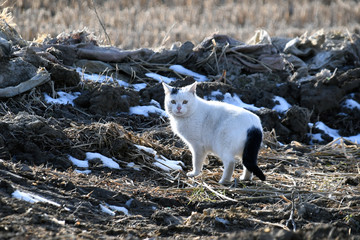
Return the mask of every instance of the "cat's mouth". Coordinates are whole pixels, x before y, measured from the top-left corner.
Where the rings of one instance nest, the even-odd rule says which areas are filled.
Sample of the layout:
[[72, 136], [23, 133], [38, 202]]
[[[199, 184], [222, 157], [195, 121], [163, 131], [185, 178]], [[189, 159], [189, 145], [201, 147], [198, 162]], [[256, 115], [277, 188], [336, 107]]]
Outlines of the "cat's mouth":
[[177, 110], [172, 113], [176, 116], [181, 116], [185, 113], [181, 110]]

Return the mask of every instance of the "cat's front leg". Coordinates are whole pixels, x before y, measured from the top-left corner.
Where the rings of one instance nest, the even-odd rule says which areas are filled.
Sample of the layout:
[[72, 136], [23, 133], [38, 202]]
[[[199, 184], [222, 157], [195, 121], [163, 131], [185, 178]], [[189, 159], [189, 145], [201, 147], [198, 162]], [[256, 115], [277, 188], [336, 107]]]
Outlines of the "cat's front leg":
[[194, 147], [190, 149], [192, 153], [192, 161], [193, 169], [192, 171], [187, 173], [187, 176], [190, 177], [194, 177], [198, 175], [199, 175], [202, 170], [203, 165], [206, 155], [206, 154], [202, 147]]

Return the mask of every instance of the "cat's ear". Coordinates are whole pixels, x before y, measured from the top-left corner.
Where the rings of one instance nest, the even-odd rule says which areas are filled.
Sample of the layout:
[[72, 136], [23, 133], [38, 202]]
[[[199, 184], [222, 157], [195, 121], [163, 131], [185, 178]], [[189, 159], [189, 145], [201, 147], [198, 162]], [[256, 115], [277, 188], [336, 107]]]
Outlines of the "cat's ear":
[[196, 90], [197, 82], [192, 83], [194, 84], [189, 85], [186, 87], [189, 92], [194, 94], [195, 96]]
[[162, 82], [163, 87], [164, 89], [165, 95], [170, 94], [172, 90], [172, 87], [168, 85], [164, 82]]

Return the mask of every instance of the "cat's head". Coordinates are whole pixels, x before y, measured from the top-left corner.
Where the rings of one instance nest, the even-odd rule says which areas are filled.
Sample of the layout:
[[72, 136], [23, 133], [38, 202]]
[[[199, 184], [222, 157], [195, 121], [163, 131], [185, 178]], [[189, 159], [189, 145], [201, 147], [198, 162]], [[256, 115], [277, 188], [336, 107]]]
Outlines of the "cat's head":
[[195, 110], [197, 105], [196, 92], [196, 82], [190, 85], [181, 88], [173, 87], [168, 85], [163, 82], [163, 86], [165, 94], [165, 108], [167, 112], [171, 115], [175, 117], [186, 117], [192, 114]]

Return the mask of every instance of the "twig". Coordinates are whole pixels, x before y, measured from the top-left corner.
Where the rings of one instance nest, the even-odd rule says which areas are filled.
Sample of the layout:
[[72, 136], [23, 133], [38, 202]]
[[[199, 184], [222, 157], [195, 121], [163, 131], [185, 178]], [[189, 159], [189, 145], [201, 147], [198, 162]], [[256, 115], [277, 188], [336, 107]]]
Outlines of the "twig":
[[247, 219], [249, 220], [257, 223], [265, 224], [263, 225], [268, 225], [276, 227], [279, 227], [289, 231], [291, 230], [286, 226], [282, 224], [277, 223], [273, 223], [269, 222], [256, 219], [252, 218]]
[[214, 54], [215, 64], [216, 62], [217, 73], [220, 74], [219, 64], [218, 61], [216, 51], [216, 43], [215, 39], [212, 39], [213, 46], [213, 50], [212, 51]]
[[232, 48], [230, 49], [226, 52], [230, 52], [238, 55], [241, 57], [244, 57], [248, 59], [249, 60], [251, 60], [259, 64], [269, 71], [270, 72], [272, 72], [272, 69], [262, 62], [254, 58], [242, 53], [236, 51], [235, 48]]
[[199, 185], [201, 185], [208, 189], [208, 190], [212, 192], [217, 196], [223, 199], [235, 202], [239, 202], [237, 200], [233, 199], [222, 194], [216, 191], [207, 184], [204, 182], [201, 183], [194, 180], [194, 182], [198, 184]]
[[169, 38], [169, 34], [177, 23], [175, 22], [166, 33], [160, 45], [161, 46], [163, 46], [165, 43]]
[[111, 41], [109, 36], [106, 30], [105, 26], [101, 20], [98, 14], [96, 6], [95, 0], [92, 0], [92, 2], [95, 14], [104, 32], [107, 39], [109, 45], [111, 45]]
[[294, 219], [295, 209], [294, 195], [294, 191], [292, 191], [291, 196], [291, 203], [292, 203], [290, 216], [288, 220], [286, 222], [286, 226], [289, 227], [291, 221], [292, 227], [292, 229], [295, 233], [296, 229], [296, 224]]

